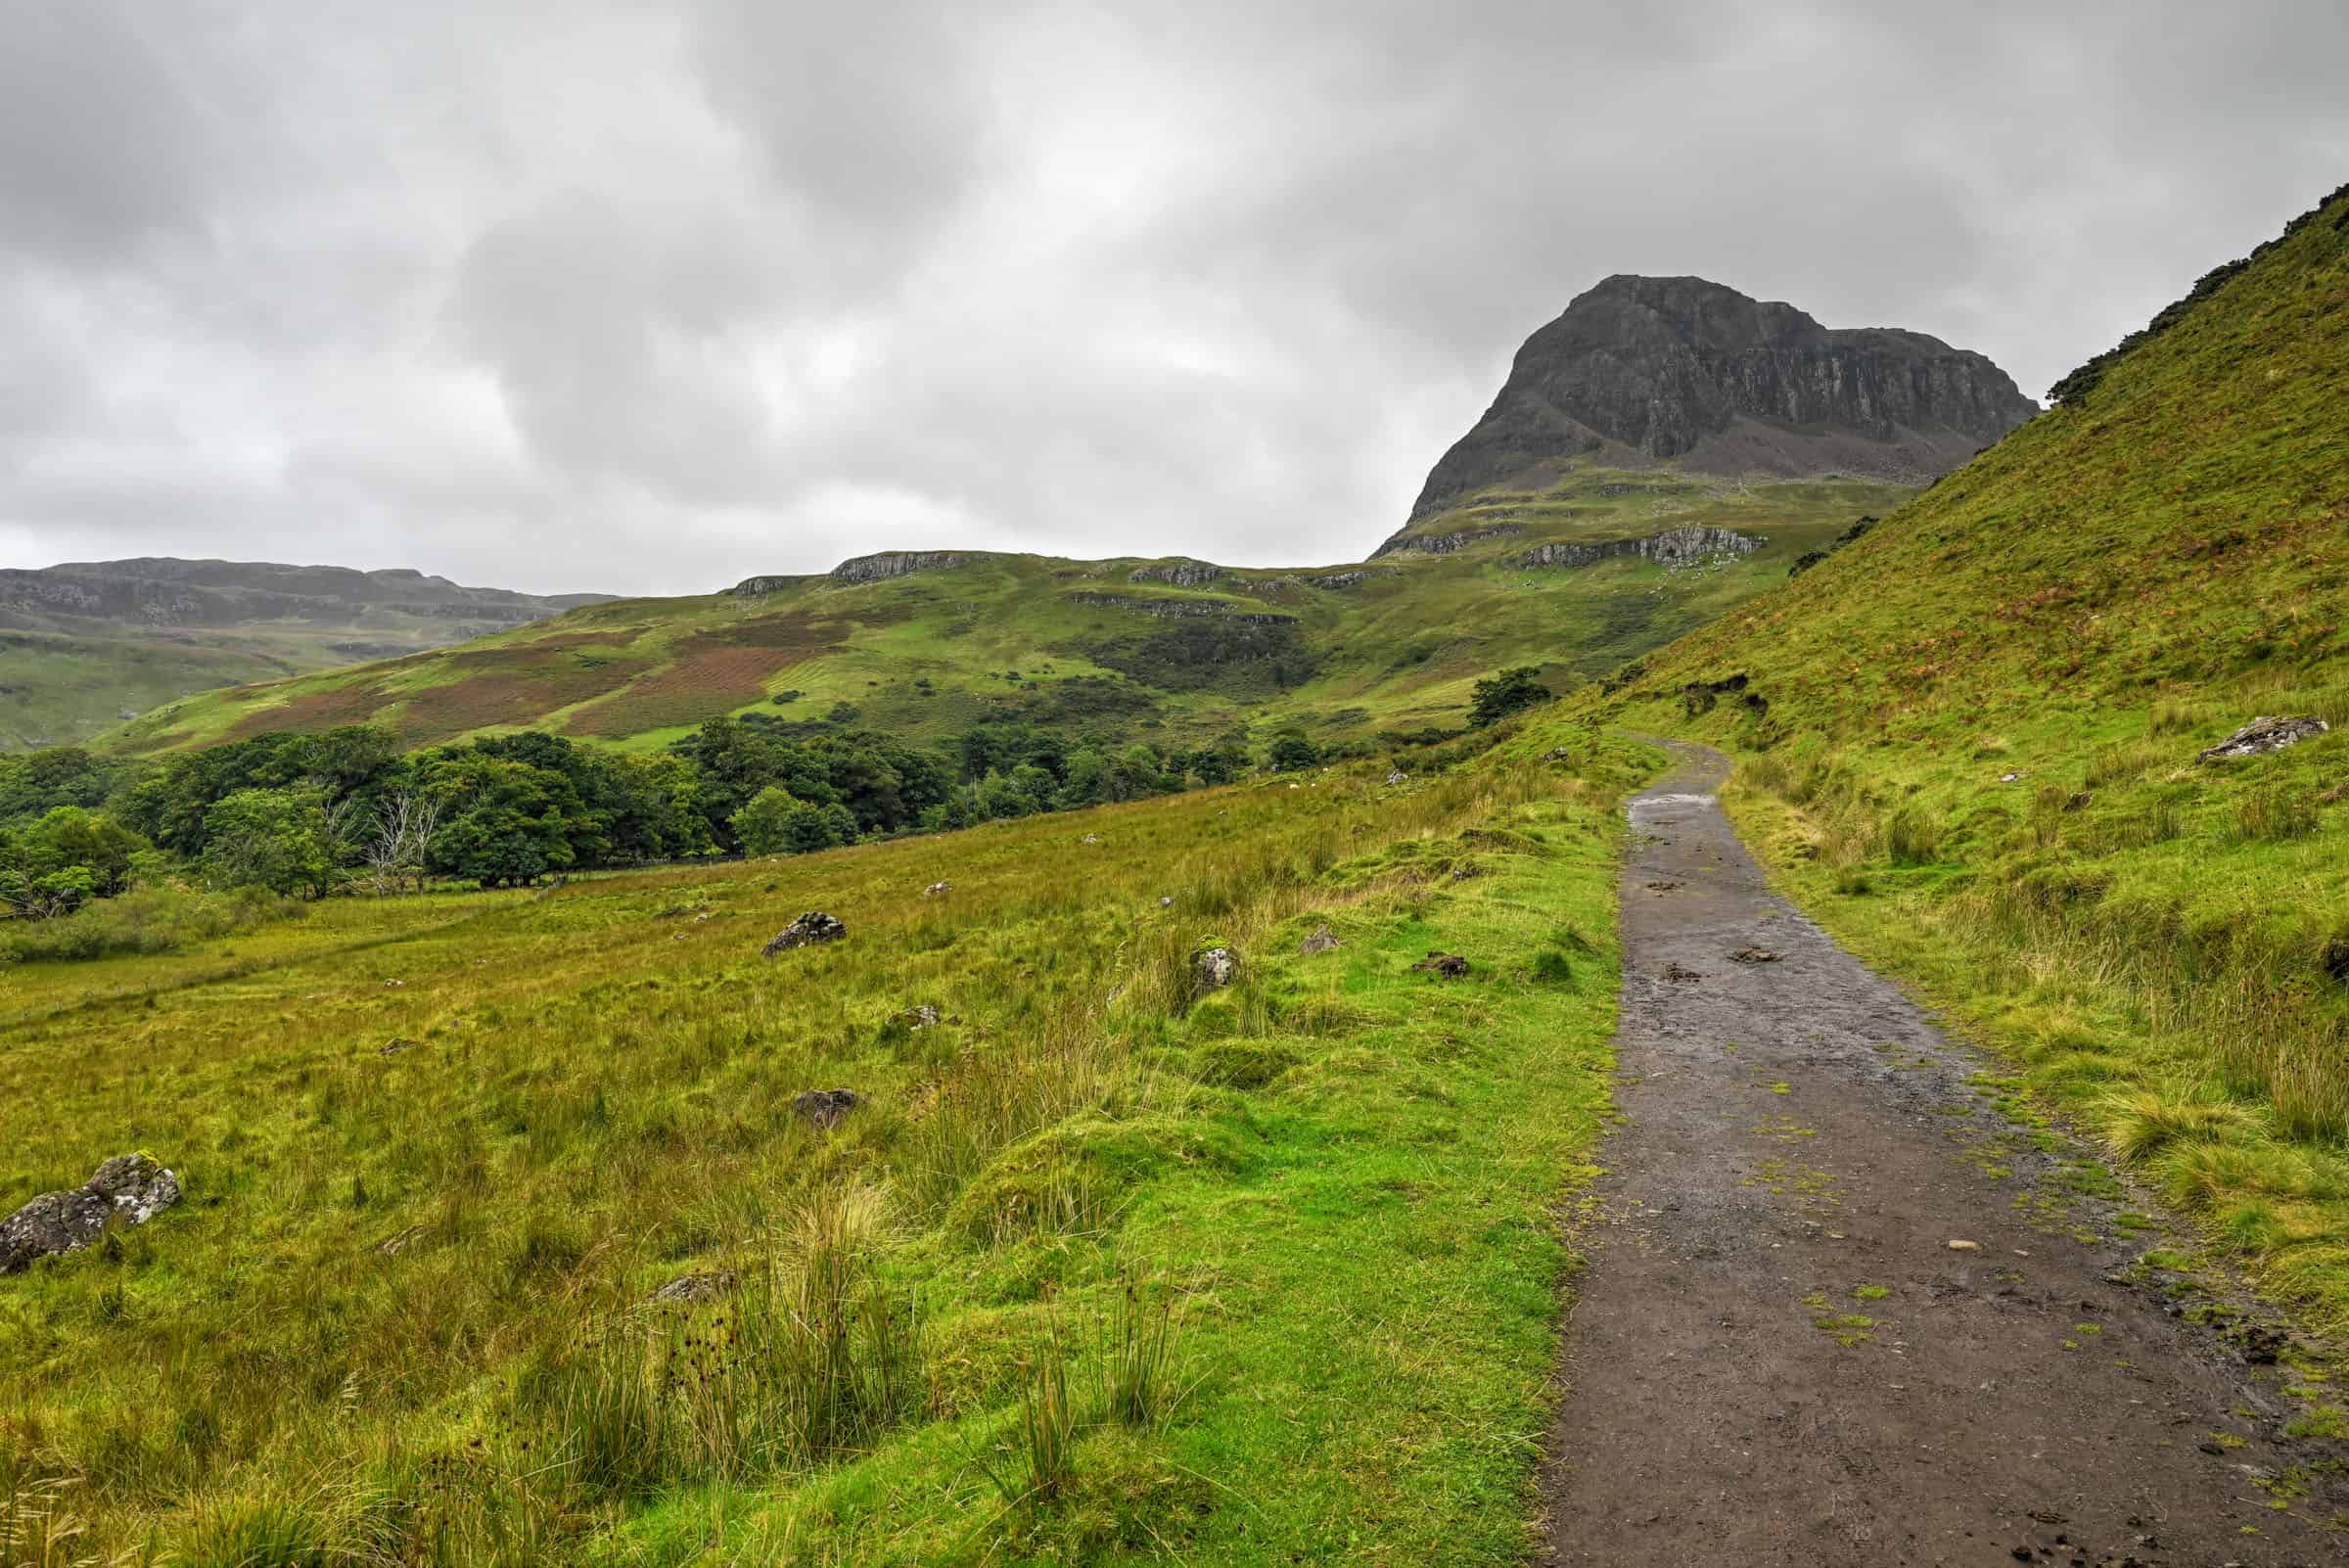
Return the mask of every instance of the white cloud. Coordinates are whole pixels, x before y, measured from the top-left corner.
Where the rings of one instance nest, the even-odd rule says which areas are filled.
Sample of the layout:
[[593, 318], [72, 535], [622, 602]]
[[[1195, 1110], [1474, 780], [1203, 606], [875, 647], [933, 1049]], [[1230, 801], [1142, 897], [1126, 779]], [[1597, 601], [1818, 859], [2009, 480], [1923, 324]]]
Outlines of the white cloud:
[[2349, 165], [2349, 113], [2336, 89], [2349, 13], [2326, 3], [2139, 7], [2102, 21], [2008, 2], [1963, 12], [1821, 0], [1800, 7], [1199, 0], [1190, 6], [775, 6], [747, 0], [328, 8], [283, 0], [89, 1], [0, 10], [0, 562], [170, 553], [403, 565], [522, 588], [696, 591], [888, 545], [957, 544], [1090, 555], [1179, 550], [1242, 563], [1345, 561], [1392, 530], [1435, 457], [1485, 406], [1522, 337], [1608, 272], [1696, 272], [1843, 325], [1906, 325], [1989, 353], [2034, 392], [2316, 200]]

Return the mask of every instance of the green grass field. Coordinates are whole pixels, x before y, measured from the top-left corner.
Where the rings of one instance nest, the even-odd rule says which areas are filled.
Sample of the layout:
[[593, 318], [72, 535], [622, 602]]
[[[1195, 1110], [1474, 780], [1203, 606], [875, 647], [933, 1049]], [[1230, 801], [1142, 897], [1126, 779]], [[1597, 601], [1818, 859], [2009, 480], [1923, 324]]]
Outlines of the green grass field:
[[[1542, 495], [1490, 494], [1414, 531], [1503, 530], [1449, 554], [1403, 550], [1361, 567], [1233, 571], [1193, 588], [1131, 578], [1145, 561], [1081, 562], [1035, 556], [972, 555], [953, 568], [855, 585], [803, 577], [767, 593], [605, 603], [457, 648], [173, 701], [106, 736], [103, 746], [145, 755], [275, 730], [384, 722], [413, 746], [528, 727], [642, 750], [669, 743], [711, 716], [748, 712], [809, 720], [848, 703], [863, 723], [914, 741], [943, 739], [996, 716], [1192, 745], [1296, 727], [1321, 743], [1460, 719], [1474, 681], [1500, 667], [1537, 664], [1561, 690], [1687, 632], [1786, 577], [1789, 565], [1865, 515], [1888, 512], [1909, 490], [1850, 481], [1753, 485], [1675, 474], [1573, 473]], [[1752, 554], [1674, 570], [1626, 559], [1574, 568], [1518, 565], [1540, 543], [1635, 538], [1682, 525], [1731, 529], [1768, 541]], [[1213, 623], [1214, 637], [1170, 648], [1166, 635]], [[1231, 616], [1278, 620], [1236, 634]]]
[[[1863, 952], [1907, 977], [2014, 1060], [2023, 1083], [2087, 1127], [2206, 1226], [2213, 1243], [2327, 1332], [2349, 1326], [2349, 413], [2338, 381], [2349, 354], [2349, 195], [2342, 195], [2109, 371], [2088, 395], [2034, 421], [1796, 581], [1672, 647], [1604, 710], [1641, 726], [1701, 735], [1743, 755], [1730, 804], [1797, 899]], [[2284, 752], [2207, 764], [2196, 754], [2265, 714], [2323, 717], [2333, 730]], [[1690, 698], [1685, 687], [1739, 674], [1748, 690]]]
[[[1601, 1122], [1616, 987], [1611, 878], [1621, 794], [1655, 759], [1557, 723], [1536, 723], [1448, 774], [1387, 786], [1382, 770], [1336, 770], [810, 856], [578, 882], [554, 893], [352, 899], [164, 957], [17, 969], [0, 1028], [0, 1097], [42, 1114], [11, 1119], [0, 1210], [142, 1148], [179, 1172], [188, 1197], [151, 1223], [0, 1283], [0, 1535], [14, 1563], [1077, 1562], [1150, 1556], [1228, 1562], [1518, 1562], [1568, 1256], [1556, 1224]], [[805, 908], [845, 918], [847, 942], [761, 959], [759, 945]], [[843, 1085], [864, 1101], [828, 1132], [794, 1113], [800, 1091]], [[1241, 954], [1238, 984], [1194, 995], [1192, 953], [1214, 944]], [[698, 1274], [715, 1281], [696, 1304], [653, 1304], [659, 1288]], [[1470, 957], [1465, 980], [1412, 970], [1435, 947]], [[1343, 945], [1308, 956], [1300, 939], [1326, 923]]]

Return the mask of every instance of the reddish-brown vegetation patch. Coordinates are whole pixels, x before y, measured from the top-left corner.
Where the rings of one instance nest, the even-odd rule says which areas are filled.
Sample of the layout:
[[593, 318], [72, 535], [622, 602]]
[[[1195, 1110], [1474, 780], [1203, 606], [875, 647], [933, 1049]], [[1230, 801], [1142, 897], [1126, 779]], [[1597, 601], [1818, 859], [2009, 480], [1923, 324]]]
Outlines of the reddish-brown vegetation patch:
[[244, 740], [259, 734], [287, 731], [314, 732], [365, 722], [377, 710], [396, 699], [382, 692], [373, 680], [300, 694], [285, 704], [254, 709], [244, 715], [221, 737], [228, 741]]
[[653, 728], [704, 722], [760, 699], [768, 675], [838, 646], [811, 638], [802, 626], [798, 637], [787, 640], [770, 630], [776, 640], [746, 645], [737, 639], [744, 626], [721, 633], [703, 633], [680, 644], [672, 663], [639, 677], [625, 689], [572, 715], [568, 733], [615, 738]]

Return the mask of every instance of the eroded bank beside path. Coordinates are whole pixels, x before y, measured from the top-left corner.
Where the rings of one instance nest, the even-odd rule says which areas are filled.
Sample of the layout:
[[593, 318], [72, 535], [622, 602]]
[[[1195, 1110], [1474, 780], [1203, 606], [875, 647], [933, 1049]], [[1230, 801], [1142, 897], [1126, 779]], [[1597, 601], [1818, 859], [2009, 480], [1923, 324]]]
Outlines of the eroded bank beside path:
[[2159, 1564], [2299, 1564], [2349, 1560], [2349, 1498], [2334, 1474], [2339, 1444], [2293, 1437], [2271, 1345], [2190, 1320], [2138, 1261], [2162, 1238], [2087, 1151], [2002, 1114], [1979, 1060], [1772, 891], [1713, 799], [1727, 763], [1709, 749], [1676, 744], [1681, 765], [1632, 802], [1633, 842], [1621, 878], [1624, 991], [1618, 1044], [1620, 1127], [1604, 1148], [1603, 1215], [1590, 1224], [1548, 1466], [1543, 1563], [1614, 1565]]

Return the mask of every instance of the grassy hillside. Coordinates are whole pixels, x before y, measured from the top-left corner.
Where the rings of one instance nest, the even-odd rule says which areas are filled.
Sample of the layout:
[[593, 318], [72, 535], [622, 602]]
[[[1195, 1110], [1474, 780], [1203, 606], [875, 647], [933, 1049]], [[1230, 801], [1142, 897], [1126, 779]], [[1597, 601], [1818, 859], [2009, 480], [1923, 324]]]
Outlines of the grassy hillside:
[[459, 642], [593, 599], [592, 595], [543, 597], [464, 586], [410, 571], [363, 572], [272, 564], [151, 559], [62, 566], [39, 571], [0, 571], [0, 753], [77, 744], [159, 705], [200, 691], [258, 682]]
[[[2026, 1084], [2088, 1123], [2322, 1324], [2349, 1328], [2349, 192], [2342, 192], [2237, 269], [2222, 269], [2126, 350], [2069, 384], [2066, 399], [1791, 583], [1655, 656], [1614, 708], [1646, 728], [1683, 727], [1744, 754], [1732, 803], [1801, 899], [1837, 932], [1913, 980], [2010, 1052]], [[2203, 763], [2196, 755], [2257, 715], [2320, 716], [2333, 731], [2274, 755]], [[1744, 675], [1744, 691], [1689, 690]]]
[[[18, 970], [0, 1011], [0, 1212], [137, 1148], [178, 1171], [188, 1198], [147, 1225], [0, 1282], [0, 1537], [9, 1562], [345, 1563], [1042, 1563], [1154, 1554], [1231, 1563], [1519, 1562], [1565, 1258], [1552, 1217], [1600, 1120], [1615, 994], [1610, 864], [1635, 753], [1554, 723], [1530, 726], [1449, 775], [1386, 785], [1382, 769], [1338, 770], [783, 860], [578, 882], [552, 893], [346, 901], [169, 956]], [[846, 942], [761, 959], [759, 945], [806, 908], [845, 918]], [[794, 1110], [800, 1092], [841, 1086], [862, 1100], [828, 1131]], [[1237, 985], [1199, 992], [1192, 954], [1219, 944], [1240, 955]], [[1464, 980], [1413, 971], [1437, 947], [1471, 958]], [[1300, 939], [1326, 923], [1342, 945], [1307, 955]]]
[[[991, 716], [1192, 743], [1296, 726], [1320, 743], [1459, 719], [1474, 680], [1504, 665], [1540, 664], [1560, 683], [1590, 676], [1690, 629], [1784, 576], [1793, 561], [1909, 491], [1850, 482], [1752, 486], [1660, 471], [1635, 474], [1573, 473], [1543, 494], [1494, 494], [1413, 529], [1414, 537], [1476, 534], [1450, 552], [1399, 549], [1363, 566], [1287, 570], [1172, 572], [1180, 563], [968, 554], [949, 566], [855, 584], [826, 576], [754, 579], [765, 591], [603, 604], [455, 649], [178, 700], [115, 731], [105, 744], [144, 754], [274, 730], [380, 721], [415, 745], [516, 727], [638, 747], [664, 745], [709, 717], [750, 711], [817, 721], [846, 703], [863, 723], [910, 739], [944, 739]], [[1673, 568], [1630, 557], [1572, 567], [1518, 564], [1541, 544], [1633, 539], [1682, 526], [1728, 529], [1766, 540], [1759, 550]]]

